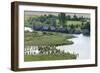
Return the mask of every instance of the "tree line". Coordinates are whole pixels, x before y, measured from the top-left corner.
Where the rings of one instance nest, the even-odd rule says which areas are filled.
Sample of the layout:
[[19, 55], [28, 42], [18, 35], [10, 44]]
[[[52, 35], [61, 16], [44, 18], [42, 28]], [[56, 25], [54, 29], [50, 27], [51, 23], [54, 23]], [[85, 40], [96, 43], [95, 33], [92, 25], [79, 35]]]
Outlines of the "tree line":
[[[45, 28], [46, 29], [47, 27], [47, 30], [52, 30], [50, 29], [57, 30], [62, 30], [62, 29], [67, 32], [71, 30], [73, 32], [70, 33], [74, 33], [75, 30], [79, 29], [78, 32], [81, 32], [79, 33], [84, 32], [85, 32], [89, 34], [90, 34], [90, 18], [88, 18], [81, 16], [80, 17], [75, 14], [73, 16], [71, 15], [67, 15], [64, 13], [58, 13], [58, 15], [48, 14], [47, 16], [46, 14], [38, 16], [32, 16], [26, 19], [25, 20], [25, 26], [28, 27], [34, 27], [34, 30], [36, 28], [40, 29], [44, 29]], [[79, 24], [73, 24], [73, 23], [69, 25], [69, 24], [66, 23], [69, 21], [80, 21], [81, 23], [80, 27]], [[68, 30], [69, 28], [70, 30]]]

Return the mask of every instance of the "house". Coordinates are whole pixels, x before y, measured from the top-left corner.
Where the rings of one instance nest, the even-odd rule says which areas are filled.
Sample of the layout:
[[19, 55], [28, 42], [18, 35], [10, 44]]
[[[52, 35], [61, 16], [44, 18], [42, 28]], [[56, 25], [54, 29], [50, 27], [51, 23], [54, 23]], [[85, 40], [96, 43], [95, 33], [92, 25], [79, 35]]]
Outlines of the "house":
[[42, 29], [42, 25], [34, 25], [32, 28], [32, 29], [37, 30], [41, 30]]
[[42, 28], [42, 30], [48, 30], [49, 28], [49, 26], [44, 25]]

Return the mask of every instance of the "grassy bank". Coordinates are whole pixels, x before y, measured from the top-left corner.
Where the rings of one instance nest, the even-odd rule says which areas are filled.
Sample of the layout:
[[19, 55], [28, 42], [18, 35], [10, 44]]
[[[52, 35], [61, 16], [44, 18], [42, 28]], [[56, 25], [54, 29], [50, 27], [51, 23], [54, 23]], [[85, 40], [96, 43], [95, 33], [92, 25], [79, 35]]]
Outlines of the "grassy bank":
[[24, 57], [24, 61], [37, 61], [50, 60], [65, 60], [76, 59], [76, 55], [75, 54], [65, 53], [67, 54], [62, 54], [54, 55], [50, 54], [52, 55], [28, 55]]
[[[25, 32], [24, 37], [25, 46], [36, 46], [34, 45], [39, 46], [41, 46], [37, 48], [39, 49], [38, 50], [41, 52], [39, 54], [33, 55], [25, 55], [24, 57], [24, 61], [35, 61], [50, 60], [62, 60], [67, 59], [65, 60], [72, 59], [76, 59], [76, 55], [74, 54], [69, 53], [65, 53], [64, 51], [57, 50], [55, 47], [58, 46], [62, 45], [66, 45], [73, 44], [73, 42], [68, 40], [68, 39], [73, 38], [74, 38], [74, 36], [70, 34], [61, 33], [51, 32], [44, 32], [38, 31], [35, 31], [31, 32]], [[48, 53], [49, 54], [44, 54], [44, 53]], [[46, 46], [45, 47], [41, 47], [42, 46]], [[54, 47], [52, 46], [56, 46]], [[50, 52], [51, 50], [51, 54]]]
[[52, 33], [48, 32], [44, 32], [36, 31], [38, 32], [34, 31], [36, 32], [25, 32], [25, 37], [24, 35], [25, 39], [25, 45], [43, 45], [52, 46], [65, 45], [73, 44], [73, 42], [68, 40], [69, 39], [74, 37], [74, 36], [66, 34], [56, 33], [57, 32], [54, 33], [50, 32]]

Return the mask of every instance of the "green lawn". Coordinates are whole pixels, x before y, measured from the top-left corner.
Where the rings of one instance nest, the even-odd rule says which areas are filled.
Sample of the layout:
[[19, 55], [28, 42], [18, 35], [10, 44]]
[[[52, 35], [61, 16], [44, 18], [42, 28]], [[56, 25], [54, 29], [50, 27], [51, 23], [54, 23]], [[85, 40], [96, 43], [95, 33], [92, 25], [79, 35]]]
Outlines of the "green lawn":
[[70, 20], [66, 21], [67, 26], [68, 25], [73, 25], [71, 24], [76, 25], [80, 25], [81, 26], [82, 25], [82, 21], [75, 21]]

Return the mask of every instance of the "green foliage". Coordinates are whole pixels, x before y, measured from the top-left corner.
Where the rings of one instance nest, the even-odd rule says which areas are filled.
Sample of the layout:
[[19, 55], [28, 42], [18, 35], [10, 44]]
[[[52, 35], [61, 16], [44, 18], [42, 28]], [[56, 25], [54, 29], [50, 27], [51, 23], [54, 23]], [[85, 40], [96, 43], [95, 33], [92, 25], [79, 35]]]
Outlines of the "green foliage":
[[74, 13], [73, 20], [78, 20], [78, 18]]
[[63, 28], [65, 25], [66, 20], [66, 16], [65, 13], [60, 13], [58, 14], [60, 26], [61, 24]]
[[71, 20], [71, 16], [69, 15], [67, 15], [66, 18], [66, 20]]
[[84, 33], [83, 29], [87, 29], [84, 31], [89, 30], [86, 32], [90, 32], [90, 18], [86, 18], [82, 16], [78, 17], [75, 13], [73, 16], [69, 15], [67, 15], [64, 13], [57, 13], [56, 15], [52, 14], [46, 14], [38, 16], [39, 15], [29, 16], [25, 16], [24, 20], [25, 22], [24, 23], [25, 27], [31, 27], [31, 29], [33, 25], [37, 25], [38, 26], [39, 25], [46, 26], [44, 25], [49, 26], [48, 30], [52, 29], [51, 28], [50, 26], [53, 26], [55, 30], [59, 30], [60, 28], [64, 28], [66, 32], [67, 31], [69, 33], [74, 33], [75, 30], [76, 34], [78, 32], [82, 33], [83, 31]]
[[67, 44], [65, 45], [72, 44], [73, 44], [73, 42], [66, 39], [72, 38], [72, 35], [71, 35], [68, 37], [67, 35], [63, 36], [62, 35], [64, 34], [60, 35], [62, 34], [52, 33], [53, 34], [46, 32], [41, 33], [41, 36], [38, 32], [34, 31], [36, 32], [25, 32], [25, 38], [24, 36], [25, 41], [25, 45], [49, 45], [54, 46], [59, 45], [63, 45]]
[[72, 54], [68, 52], [68, 53], [59, 54], [55, 54], [43, 55], [25, 55], [24, 57], [24, 61], [38, 61], [51, 60], [65, 60], [76, 59], [77, 57], [77, 55], [76, 54]]
[[90, 32], [90, 22], [87, 22], [82, 25], [82, 29], [88, 29]]

